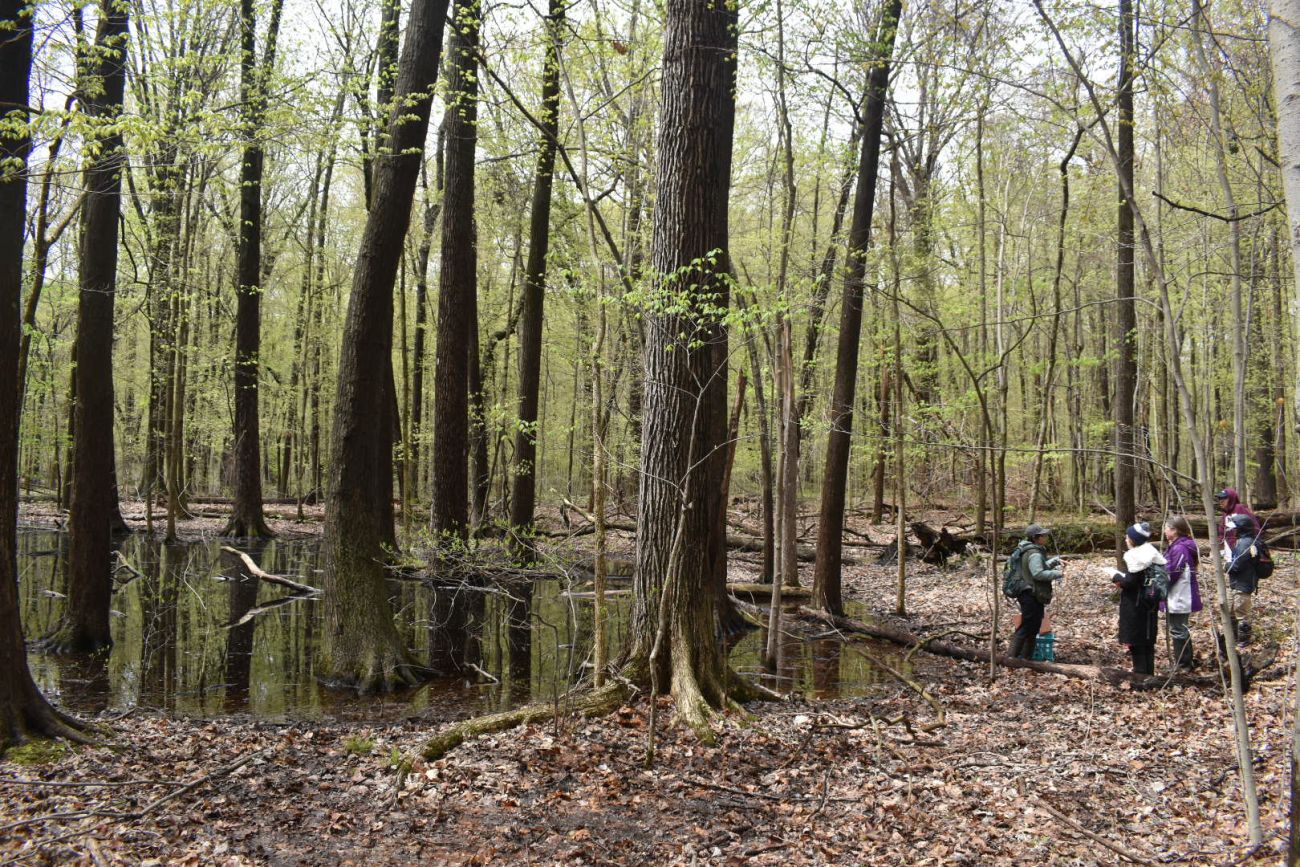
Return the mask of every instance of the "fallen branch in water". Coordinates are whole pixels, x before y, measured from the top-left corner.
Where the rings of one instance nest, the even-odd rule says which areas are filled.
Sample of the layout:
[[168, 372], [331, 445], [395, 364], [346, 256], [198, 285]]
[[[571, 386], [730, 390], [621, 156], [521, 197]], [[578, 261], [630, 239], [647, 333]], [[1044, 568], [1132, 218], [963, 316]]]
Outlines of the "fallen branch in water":
[[223, 545], [220, 550], [239, 558], [248, 574], [260, 580], [286, 587], [300, 594], [320, 594], [322, 590], [292, 580], [283, 576], [267, 573], [258, 566], [249, 555], [232, 547]]

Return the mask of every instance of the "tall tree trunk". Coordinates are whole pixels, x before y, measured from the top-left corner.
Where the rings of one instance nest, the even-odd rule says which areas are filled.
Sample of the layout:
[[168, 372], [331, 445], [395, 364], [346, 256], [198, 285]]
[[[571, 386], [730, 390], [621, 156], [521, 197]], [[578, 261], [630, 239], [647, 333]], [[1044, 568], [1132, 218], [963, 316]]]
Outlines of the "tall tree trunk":
[[[1300, 29], [1300, 0], [1270, 0], [1268, 34], [1275, 98], [1279, 159], [1286, 202], [1292, 265], [1295, 277], [1293, 291], [1300, 295]], [[1295, 420], [1300, 418], [1300, 388], [1296, 388], [1293, 395]], [[1293, 361], [1300, 376], [1300, 341], [1294, 350], [1297, 354]], [[1300, 335], [1300, 327], [1294, 332]], [[1295, 314], [1300, 316], [1300, 307]], [[1300, 431], [1300, 422], [1295, 429]]]
[[29, 82], [33, 45], [32, 7], [21, 0], [0, 0], [0, 31], [6, 35], [0, 42], [0, 106], [4, 106], [5, 124], [0, 124], [0, 418], [10, 419], [0, 427], [0, 752], [32, 735], [79, 737], [73, 729], [74, 723], [52, 708], [33, 682], [28, 666], [19, 608], [17, 553], [18, 493], [17, 466], [18, 455], [20, 307], [25, 219], [27, 163], [31, 147], [26, 107], [29, 102]]
[[649, 677], [653, 694], [670, 684], [679, 717], [709, 740], [708, 707], [721, 707], [730, 686], [717, 636], [716, 585], [725, 574], [724, 514], [720, 488], [726, 429], [727, 339], [721, 313], [728, 305], [728, 207], [735, 106], [737, 15], [734, 7], [705, 0], [669, 0], [666, 7], [657, 196], [654, 213], [651, 267], [660, 277], [656, 291], [685, 296], [688, 308], [681, 313], [647, 310], [645, 319], [643, 432], [634, 597], [629, 651], [633, 667]]
[[437, 135], [435, 163], [435, 194], [431, 196], [426, 190], [424, 221], [424, 233], [416, 256], [416, 311], [412, 355], [412, 401], [410, 413], [410, 440], [408, 457], [410, 485], [414, 488], [412, 499], [418, 498], [422, 479], [420, 457], [423, 435], [424, 381], [428, 315], [428, 266], [434, 233], [438, 226], [443, 184], [443, 166], [444, 138], [441, 128]]
[[61, 653], [89, 652], [112, 645], [109, 621], [111, 582], [111, 513], [115, 511], [114, 471], [113, 443], [113, 385], [112, 352], [121, 180], [126, 158], [121, 132], [114, 124], [122, 109], [125, 84], [128, 31], [127, 6], [115, 3], [104, 6], [96, 37], [94, 83], [83, 87], [85, 111], [95, 122], [98, 148], [84, 170], [87, 199], [82, 211], [78, 324], [74, 351], [77, 357], [74, 455], [69, 527], [68, 595], [62, 626], [47, 641], [48, 648]]
[[386, 583], [384, 532], [392, 527], [392, 499], [384, 497], [375, 478], [392, 478], [391, 432], [372, 423], [383, 415], [391, 396], [384, 386], [385, 372], [390, 370], [393, 323], [393, 290], [422, 160], [448, 0], [418, 0], [412, 7], [397, 83], [397, 98], [388, 133], [392, 147], [376, 161], [373, 198], [358, 256], [342, 339], [330, 448], [331, 456], [325, 520], [325, 648], [324, 677], [332, 684], [366, 691], [383, 690], [419, 680], [419, 671], [394, 626]]
[[1118, 348], [1114, 381], [1115, 512], [1118, 524], [1117, 545], [1125, 528], [1136, 520], [1135, 488], [1136, 476], [1135, 398], [1137, 375], [1134, 237], [1134, 220], [1125, 190], [1133, 189], [1134, 165], [1134, 87], [1132, 66], [1134, 61], [1135, 39], [1132, 0], [1119, 0], [1120, 56], [1118, 87], [1117, 149], [1121, 178], [1118, 197], [1118, 213], [1115, 341]]
[[548, 39], [543, 73], [538, 155], [532, 197], [529, 231], [528, 256], [520, 305], [519, 336], [518, 424], [515, 439], [514, 477], [510, 505], [511, 539], [518, 557], [531, 558], [534, 553], [532, 534], [536, 496], [537, 432], [547, 257], [549, 252], [550, 217], [560, 94], [559, 54], [564, 24], [565, 3], [561, 0], [549, 0], [547, 22]]
[[831, 428], [828, 434], [823, 479], [813, 590], [815, 605], [840, 616], [843, 612], [841, 591], [842, 540], [848, 466], [865, 282], [866, 253], [869, 245], [890, 65], [903, 0], [888, 0], [874, 42], [863, 126], [862, 148], [849, 237], [834, 388], [830, 405]]
[[253, 0], [240, 0], [241, 54], [240, 91], [244, 145], [240, 178], [240, 218], [238, 228], [236, 338], [234, 369], [234, 432], [235, 483], [231, 518], [220, 535], [267, 538], [272, 535], [262, 513], [262, 496], [259, 406], [259, 376], [261, 339], [262, 251], [262, 187], [264, 153], [260, 138], [266, 106], [266, 82], [274, 67], [282, 0], [273, 0], [264, 59], [260, 66], [256, 54], [257, 21]]
[[444, 124], [446, 154], [442, 222], [440, 279], [435, 364], [435, 421], [432, 454], [433, 480], [431, 526], [434, 533], [465, 539], [468, 529], [469, 365], [479, 363], [471, 354], [470, 332], [478, 325], [469, 315], [475, 303], [477, 257], [474, 212], [474, 169], [477, 132], [477, 59], [480, 9], [477, 0], [456, 0], [453, 13], [453, 29], [448, 45], [448, 104]]

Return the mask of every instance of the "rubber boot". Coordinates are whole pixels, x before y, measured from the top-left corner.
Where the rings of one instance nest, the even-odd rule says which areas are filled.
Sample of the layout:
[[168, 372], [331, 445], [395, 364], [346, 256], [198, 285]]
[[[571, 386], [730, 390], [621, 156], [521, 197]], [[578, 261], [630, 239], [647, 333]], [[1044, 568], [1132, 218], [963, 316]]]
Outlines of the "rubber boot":
[[1190, 671], [1195, 668], [1193, 650], [1190, 638], [1183, 639], [1173, 638], [1173, 669]]
[[1251, 641], [1251, 635], [1252, 631], [1249, 622], [1243, 620], [1237, 623], [1237, 643], [1242, 646], [1249, 645]]
[[1011, 646], [1008, 653], [1011, 658], [1021, 658], [1021, 654], [1024, 642], [1024, 636], [1017, 633], [1013, 635]]
[[1154, 647], [1134, 647], [1131, 649], [1132, 665], [1133, 663], [1132, 671], [1137, 674], [1150, 675], [1154, 674]]

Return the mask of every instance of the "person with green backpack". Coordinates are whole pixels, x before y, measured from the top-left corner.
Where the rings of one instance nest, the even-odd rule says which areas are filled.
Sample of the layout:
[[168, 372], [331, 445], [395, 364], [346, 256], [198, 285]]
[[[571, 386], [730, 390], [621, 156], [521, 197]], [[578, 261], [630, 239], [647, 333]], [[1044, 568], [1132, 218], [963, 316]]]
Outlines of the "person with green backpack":
[[1025, 537], [1009, 557], [1004, 574], [1003, 591], [1006, 596], [1017, 601], [1021, 614], [1021, 624], [1014, 634], [1010, 654], [1013, 658], [1032, 659], [1039, 631], [1043, 621], [1046, 606], [1052, 601], [1053, 582], [1063, 577], [1060, 558], [1047, 556], [1045, 545], [1050, 531], [1041, 525], [1032, 524], [1026, 529]]
[[1150, 675], [1154, 674], [1154, 662], [1158, 631], [1159, 604], [1166, 599], [1169, 584], [1165, 558], [1151, 542], [1153, 533], [1150, 523], [1138, 522], [1127, 528], [1125, 534], [1126, 550], [1123, 557], [1125, 569], [1111, 569], [1112, 581], [1120, 591], [1118, 641], [1128, 647], [1134, 673]]
[[[1237, 643], [1243, 646], [1250, 643], [1252, 632], [1249, 621], [1253, 605], [1253, 596], [1257, 589], [1259, 578], [1271, 575], [1272, 561], [1267, 548], [1259, 538], [1259, 534], [1252, 516], [1238, 514], [1228, 516], [1236, 535], [1235, 542], [1226, 561], [1226, 569], [1232, 594], [1231, 605], [1231, 619], [1235, 629]], [[1265, 569], [1260, 570], [1261, 552], [1267, 565]]]

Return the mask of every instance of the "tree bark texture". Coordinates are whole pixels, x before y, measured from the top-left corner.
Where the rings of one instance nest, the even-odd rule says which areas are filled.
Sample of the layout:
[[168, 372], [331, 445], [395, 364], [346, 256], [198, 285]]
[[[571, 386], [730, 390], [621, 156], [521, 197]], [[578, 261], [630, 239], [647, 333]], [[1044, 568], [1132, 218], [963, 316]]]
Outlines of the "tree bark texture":
[[392, 477], [392, 450], [389, 430], [373, 422], [384, 414], [391, 395], [384, 386], [391, 367], [394, 286], [422, 159], [447, 10], [447, 0], [419, 0], [413, 5], [398, 76], [397, 94], [388, 133], [393, 148], [376, 159], [373, 203], [369, 211], [354, 275], [342, 339], [331, 441], [331, 471], [326, 495], [325, 544], [325, 678], [333, 684], [368, 691], [389, 689], [418, 680], [419, 674], [394, 625], [385, 579], [383, 537], [392, 526], [392, 502], [375, 479]]
[[[1278, 150], [1284, 192], [1287, 205], [1287, 222], [1292, 263], [1296, 279], [1296, 291], [1300, 293], [1300, 0], [1270, 0], [1268, 32], [1277, 121]], [[1300, 389], [1295, 389], [1293, 419], [1300, 418]]]
[[1134, 189], [1134, 86], [1132, 69], [1135, 37], [1132, 0], [1119, 0], [1120, 38], [1120, 59], [1117, 102], [1118, 110], [1117, 136], [1118, 170], [1122, 176], [1119, 190], [1117, 252], [1115, 337], [1118, 349], [1115, 373], [1115, 511], [1120, 533], [1136, 520], [1135, 481], [1137, 476], [1135, 422], [1135, 398], [1137, 375], [1134, 233], [1132, 206], [1125, 191]]
[[0, 428], [0, 751], [34, 734], [51, 735], [69, 734], [69, 726], [41, 695], [30, 675], [22, 629], [17, 591], [18, 453], [20, 308], [25, 217], [27, 162], [31, 147], [25, 110], [9, 108], [28, 105], [33, 42], [32, 8], [20, 0], [0, 0], [0, 32], [6, 34], [0, 42], [0, 106], [6, 106], [3, 119], [13, 122], [0, 125], [0, 201], [0, 418], [8, 420]]
[[889, 0], [879, 26], [868, 82], [860, 162], [848, 242], [835, 380], [829, 409], [831, 425], [828, 434], [817, 541], [818, 556], [814, 571], [814, 600], [817, 605], [834, 614], [843, 614], [841, 591], [842, 538], [865, 281], [866, 253], [869, 245], [890, 68], [902, 0]]
[[548, 0], [548, 37], [543, 75], [538, 154], [531, 205], [528, 253], [519, 322], [518, 424], [515, 439], [515, 462], [510, 517], [512, 536], [517, 553], [530, 556], [534, 548], [530, 540], [536, 497], [537, 423], [538, 419], [545, 290], [553, 177], [558, 129], [559, 87], [559, 54], [565, 7], [563, 0]]
[[474, 170], [477, 129], [477, 63], [480, 8], [476, 0], [457, 0], [453, 13], [453, 31], [448, 43], [448, 106], [444, 120], [445, 172], [442, 214], [441, 259], [435, 361], [434, 431], [431, 457], [433, 474], [431, 527], [434, 533], [465, 539], [468, 530], [469, 364], [478, 362], [471, 354], [470, 329], [478, 328], [475, 318], [477, 253], [474, 214]]
[[259, 409], [259, 376], [261, 337], [262, 251], [262, 188], [264, 152], [259, 138], [265, 111], [265, 85], [273, 67], [282, 0], [273, 3], [267, 37], [266, 59], [259, 69], [256, 53], [256, 15], [253, 0], [240, 0], [241, 48], [241, 76], [240, 89], [244, 142], [240, 178], [240, 219], [238, 224], [236, 338], [234, 369], [234, 498], [231, 517], [221, 535], [264, 537], [272, 536], [262, 512], [261, 459]]
[[112, 344], [122, 173], [126, 161], [121, 132], [115, 122], [122, 109], [125, 85], [128, 30], [127, 6], [109, 3], [103, 10], [94, 45], [93, 70], [82, 85], [84, 110], [94, 119], [99, 147], [85, 168], [86, 203], [82, 209], [78, 325], [75, 339], [76, 379], [75, 431], [69, 529], [68, 594], [62, 626], [48, 642], [56, 652], [89, 652], [112, 645], [109, 625], [111, 541], [110, 519], [116, 508], [114, 480]]
[[652, 266], [658, 295], [681, 302], [664, 309], [652, 303], [645, 317], [643, 428], [631, 654], [634, 662], [645, 662], [653, 684], [670, 683], [679, 716], [703, 735], [710, 705], [719, 706], [726, 697], [725, 666], [718, 642], [715, 585], [725, 579], [724, 505], [721, 490], [726, 435], [727, 337], [720, 317], [729, 303], [728, 206], [735, 111], [737, 16], [733, 8], [706, 0], [669, 0], [666, 7], [657, 196], [653, 217]]

